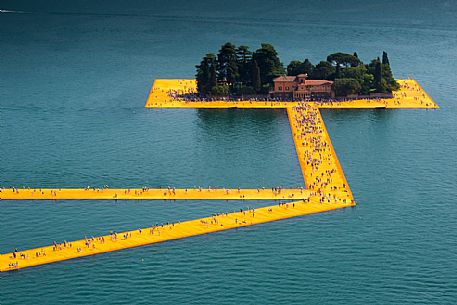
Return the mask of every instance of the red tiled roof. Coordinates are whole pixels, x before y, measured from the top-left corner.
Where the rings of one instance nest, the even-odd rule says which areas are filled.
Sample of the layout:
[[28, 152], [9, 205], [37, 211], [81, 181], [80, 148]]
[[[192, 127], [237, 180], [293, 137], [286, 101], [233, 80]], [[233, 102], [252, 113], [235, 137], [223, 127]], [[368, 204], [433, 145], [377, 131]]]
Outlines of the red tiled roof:
[[325, 84], [329, 83], [327, 84], [332, 84], [333, 82], [334, 81], [324, 80], [306, 80], [305, 82], [305, 86], [306, 85], [316, 86]]
[[296, 77], [294, 76], [280, 76], [278, 77], [273, 79], [274, 82], [279, 81], [294, 81]]

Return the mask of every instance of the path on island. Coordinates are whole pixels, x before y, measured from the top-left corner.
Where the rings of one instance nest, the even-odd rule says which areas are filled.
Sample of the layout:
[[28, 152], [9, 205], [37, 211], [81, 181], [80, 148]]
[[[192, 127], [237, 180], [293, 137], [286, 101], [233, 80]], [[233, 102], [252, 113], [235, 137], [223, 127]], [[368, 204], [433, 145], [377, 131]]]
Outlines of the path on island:
[[[40, 265], [80, 257], [193, 236], [240, 227], [247, 226], [315, 213], [355, 206], [355, 201], [340, 165], [318, 108], [439, 108], [414, 80], [400, 81], [401, 90], [395, 93], [394, 98], [386, 100], [361, 100], [350, 102], [316, 103], [266, 102], [250, 101], [228, 102], [221, 101], [207, 102], [186, 102], [172, 99], [169, 94], [170, 90], [174, 92], [195, 90], [195, 82], [190, 80], [156, 80], [145, 107], [155, 108], [286, 108], [299, 161], [307, 189], [286, 189], [279, 191], [255, 189], [245, 190], [234, 190], [220, 189], [216, 190], [184, 189], [175, 190], [176, 194], [167, 189], [130, 189], [130, 194], [124, 193], [127, 189], [108, 189], [98, 190], [72, 189], [30, 189], [2, 189], [2, 195], [12, 199], [112, 199], [115, 194], [126, 197], [122, 199], [182, 199], [286, 199], [280, 196], [293, 197], [288, 199], [302, 199], [294, 202], [284, 202], [266, 207], [229, 213], [221, 213], [208, 217], [172, 224], [168, 224], [69, 242], [61, 242], [48, 246], [22, 251], [17, 251], [0, 255], [0, 271], [5, 271]], [[246, 198], [235, 198], [243, 195]]]

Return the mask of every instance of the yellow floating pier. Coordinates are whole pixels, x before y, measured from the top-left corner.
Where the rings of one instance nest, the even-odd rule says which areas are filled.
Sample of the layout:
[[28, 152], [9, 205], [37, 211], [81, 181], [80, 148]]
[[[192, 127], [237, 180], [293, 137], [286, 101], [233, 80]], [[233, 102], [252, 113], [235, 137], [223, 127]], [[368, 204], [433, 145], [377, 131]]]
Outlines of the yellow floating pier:
[[255, 189], [237, 189], [215, 188], [181, 189], [170, 188], [160, 189], [140, 188], [142, 189], [111, 189], [107, 188], [71, 189], [20, 189], [11, 188], [7, 189], [0, 189], [0, 200], [295, 200], [304, 199], [309, 196], [309, 191], [303, 188], [287, 189], [280, 188], [270, 189], [261, 188]]
[[[196, 92], [196, 84], [195, 80], [189, 80], [161, 79], [155, 80], [145, 105], [146, 108], [248, 108], [286, 108], [300, 105], [300, 102], [262, 101], [249, 100], [229, 101], [222, 100], [206, 101], [186, 101], [175, 96], [180, 94]], [[439, 108], [436, 104], [415, 80], [397, 80], [401, 88], [393, 93], [393, 98], [385, 99], [366, 99], [331, 102], [306, 102], [319, 108], [354, 109], [395, 108], [401, 109], [408, 108]]]
[[38, 199], [42, 200], [93, 199], [117, 199], [121, 200], [158, 199], [176, 200], [195, 199], [242, 200], [298, 200], [260, 208], [230, 213], [217, 214], [213, 216], [199, 219], [130, 231], [70, 242], [56, 243], [50, 246], [22, 251], [17, 251], [0, 255], [0, 271], [7, 271], [107, 252], [113, 251], [235, 228], [247, 226], [315, 213], [355, 206], [354, 198], [342, 170], [319, 111], [322, 108], [439, 108], [415, 80], [400, 80], [401, 89], [394, 93], [394, 98], [345, 101], [341, 102], [307, 102], [233, 101], [201, 101], [189, 102], [176, 98], [177, 94], [187, 93], [195, 91], [196, 85], [194, 80], [156, 80], [151, 91], [145, 107], [150, 108], [285, 108], [289, 117], [291, 129], [300, 165], [307, 188], [285, 189], [176, 189], [172, 188], [160, 189], [1, 189], [0, 199]]
[[312, 199], [310, 203], [302, 201], [231, 213], [224, 213], [209, 217], [162, 226], [156, 226], [132, 231], [113, 234], [87, 239], [69, 242], [57, 243], [53, 245], [29, 250], [9, 253], [0, 255], [0, 271], [5, 271], [46, 264], [69, 259], [129, 248], [171, 240], [215, 232], [240, 227], [253, 225], [313, 213], [317, 213], [349, 206], [336, 203], [319, 203]]
[[308, 105], [287, 108], [290, 123], [296, 150], [307, 188], [313, 191], [317, 191], [321, 194], [327, 194], [334, 197], [350, 201], [353, 200], [352, 194], [332, 145], [324, 123], [320, 114], [316, 107]]

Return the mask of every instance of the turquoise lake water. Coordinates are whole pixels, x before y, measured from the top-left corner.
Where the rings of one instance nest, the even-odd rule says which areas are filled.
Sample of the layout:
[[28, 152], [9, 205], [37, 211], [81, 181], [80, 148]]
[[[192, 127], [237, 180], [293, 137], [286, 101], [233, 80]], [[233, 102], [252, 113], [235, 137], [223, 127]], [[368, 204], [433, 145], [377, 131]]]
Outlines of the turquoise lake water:
[[[109, 186], [114, 187], [204, 186], [249, 187], [295, 186], [303, 184], [286, 113], [282, 110], [225, 110], [143, 109], [154, 78], [194, 78], [194, 66], [207, 51], [215, 51], [226, 41], [257, 47], [263, 41], [275, 45], [283, 62], [308, 57], [314, 64], [334, 51], [355, 52], [366, 62], [386, 50], [396, 78], [414, 77], [441, 107], [437, 110], [326, 110], [322, 114], [345, 174], [357, 202], [357, 207], [94, 256], [0, 274], [0, 304], [384, 304], [457, 304], [457, 136], [457, 75], [457, 11], [452, 1], [317, 1], [307, 5], [298, 1], [166, 2], [133, 0], [108, 2], [80, 0], [65, 4], [61, 1], [1, 1], [0, 9], [16, 12], [0, 14], [0, 186], [61, 187]], [[55, 240], [71, 240], [166, 222], [196, 218], [218, 212], [268, 205], [273, 202], [180, 201], [176, 202], [150, 201], [1, 201], [0, 253], [50, 244]]]

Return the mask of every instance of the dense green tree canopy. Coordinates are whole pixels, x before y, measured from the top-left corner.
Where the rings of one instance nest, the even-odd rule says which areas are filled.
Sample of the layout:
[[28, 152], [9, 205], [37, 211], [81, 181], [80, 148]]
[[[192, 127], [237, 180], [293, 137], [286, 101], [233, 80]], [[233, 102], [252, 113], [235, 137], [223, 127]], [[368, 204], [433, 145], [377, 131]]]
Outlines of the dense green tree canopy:
[[276, 51], [272, 45], [266, 43], [262, 43], [261, 48], [255, 51], [253, 55], [253, 60], [255, 60], [259, 67], [261, 80], [263, 84], [267, 84], [272, 83], [273, 79], [278, 76], [285, 74], [285, 71]]
[[341, 79], [335, 79], [333, 85], [332, 85], [336, 95], [339, 96], [345, 96], [359, 93], [362, 87], [359, 81], [355, 79], [351, 78], [345, 78]]
[[285, 75], [295, 76], [301, 74], [307, 74], [309, 79], [334, 80], [333, 89], [337, 96], [343, 96], [355, 94], [367, 95], [373, 93], [389, 93], [400, 88], [393, 76], [387, 52], [382, 52], [382, 60], [378, 57], [367, 64], [363, 63], [356, 52], [352, 54], [338, 52], [328, 55], [326, 60], [321, 61], [315, 66], [306, 58], [303, 62], [298, 60], [291, 61], [286, 70], [280, 60], [277, 52], [271, 44], [262, 43], [260, 48], [251, 53], [248, 46], [242, 45], [238, 47], [228, 42], [223, 44], [216, 55], [209, 53], [202, 60], [200, 64], [196, 66], [197, 70], [196, 76], [198, 93], [203, 96], [210, 95], [220, 95], [267, 94], [273, 87], [273, 79], [278, 76]]
[[236, 52], [238, 68], [239, 76], [239, 81], [245, 84], [249, 83], [251, 79], [250, 76], [251, 70], [252, 52], [250, 51], [248, 46], [247, 46], [242, 45], [237, 48]]
[[327, 61], [329, 62], [335, 65], [335, 66], [340, 65], [347, 67], [349, 66], [354, 67], [358, 66], [362, 62], [355, 56], [350, 54], [344, 53], [334, 53], [329, 55], [328, 54]]
[[217, 55], [217, 81], [224, 81], [230, 84], [235, 82], [239, 77], [237, 57], [236, 49], [235, 45], [229, 43], [225, 43], [227, 44], [222, 45]]
[[332, 64], [327, 61], [322, 61], [318, 64], [317, 64], [312, 73], [310, 79], [323, 79], [330, 80], [335, 73], [335, 67], [331, 65]]
[[301, 74], [306, 74], [309, 76], [313, 73], [314, 67], [310, 61], [306, 58], [303, 63], [302, 61], [296, 60], [291, 61], [291, 62], [287, 67], [287, 74], [291, 76], [295, 76]]
[[300, 71], [300, 67], [302, 64], [302, 62], [298, 60], [294, 60], [290, 62], [286, 69], [288, 75], [293, 76], [297, 75], [301, 73]]
[[216, 70], [216, 57], [213, 53], [208, 53], [202, 60], [200, 64], [196, 66], [197, 70], [196, 78], [197, 82], [197, 89], [200, 94], [206, 95], [211, 92], [212, 88], [217, 85], [216, 75], [217, 71]]
[[196, 66], [197, 70], [196, 78], [198, 91], [202, 96], [209, 95], [219, 95], [224, 94], [226, 88], [218, 85], [223, 84], [228, 86], [229, 93], [234, 94], [239, 94], [245, 92], [249, 92], [249, 94], [262, 93], [268, 93], [272, 86], [273, 80], [276, 76], [284, 75], [285, 70], [274, 47], [270, 44], [262, 43], [260, 48], [253, 52], [250, 51], [248, 46], [242, 45], [237, 48], [234, 44], [228, 42], [222, 45], [216, 56], [213, 54], [208, 54], [203, 59], [200, 65]]

